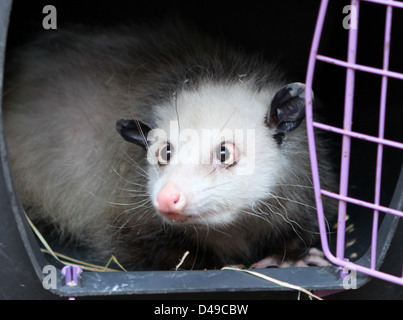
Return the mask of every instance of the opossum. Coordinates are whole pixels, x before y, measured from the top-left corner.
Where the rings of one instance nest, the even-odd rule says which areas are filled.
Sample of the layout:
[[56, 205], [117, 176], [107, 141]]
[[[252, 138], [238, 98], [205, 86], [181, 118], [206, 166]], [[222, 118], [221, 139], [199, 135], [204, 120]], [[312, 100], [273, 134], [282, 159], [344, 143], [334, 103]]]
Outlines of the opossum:
[[[273, 261], [277, 264], [298, 262], [309, 257], [309, 250], [318, 237], [318, 231], [305, 124], [305, 87], [302, 83], [289, 81], [279, 66], [265, 61], [262, 54], [248, 54], [239, 48], [211, 38], [196, 30], [180, 24], [169, 23], [156, 27], [131, 25], [97, 28], [79, 26], [47, 32], [8, 56], [4, 102], [4, 120], [10, 161], [18, 191], [25, 209], [32, 220], [63, 241], [89, 246], [92, 258], [103, 261], [114, 255], [123, 266], [130, 270], [164, 270], [174, 268], [186, 251], [190, 252], [180, 267], [184, 269], [201, 269], [220, 268], [227, 265], [264, 266], [260, 261]], [[334, 178], [324, 145], [318, 136], [318, 154], [323, 186], [330, 188], [334, 183]], [[333, 213], [331, 205], [324, 199], [328, 219]]]

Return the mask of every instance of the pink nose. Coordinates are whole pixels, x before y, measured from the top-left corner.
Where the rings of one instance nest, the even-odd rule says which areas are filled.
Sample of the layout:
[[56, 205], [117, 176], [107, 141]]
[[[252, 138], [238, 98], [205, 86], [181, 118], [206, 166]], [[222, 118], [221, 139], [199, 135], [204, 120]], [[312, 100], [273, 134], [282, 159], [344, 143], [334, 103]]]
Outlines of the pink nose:
[[158, 209], [161, 213], [169, 215], [170, 214], [180, 214], [183, 209], [184, 209], [186, 205], [186, 201], [185, 197], [172, 183], [168, 183], [168, 184], [164, 186], [157, 196], [156, 201], [157, 199], [158, 205]]

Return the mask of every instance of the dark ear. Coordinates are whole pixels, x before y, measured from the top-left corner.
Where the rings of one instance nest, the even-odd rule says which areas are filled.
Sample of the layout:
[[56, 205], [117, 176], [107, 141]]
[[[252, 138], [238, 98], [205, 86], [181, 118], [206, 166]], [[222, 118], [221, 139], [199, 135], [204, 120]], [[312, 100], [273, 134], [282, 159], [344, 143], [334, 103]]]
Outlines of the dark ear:
[[120, 134], [126, 141], [134, 143], [142, 147], [147, 150], [148, 145], [147, 140], [147, 136], [150, 130], [156, 126], [150, 122], [144, 122], [140, 120], [136, 119], [119, 119], [116, 124], [116, 129]]
[[279, 90], [275, 95], [271, 103], [269, 118], [267, 119], [269, 128], [275, 128], [278, 134], [283, 134], [291, 131], [297, 128], [305, 117], [305, 84], [295, 82], [297, 83], [290, 83]]

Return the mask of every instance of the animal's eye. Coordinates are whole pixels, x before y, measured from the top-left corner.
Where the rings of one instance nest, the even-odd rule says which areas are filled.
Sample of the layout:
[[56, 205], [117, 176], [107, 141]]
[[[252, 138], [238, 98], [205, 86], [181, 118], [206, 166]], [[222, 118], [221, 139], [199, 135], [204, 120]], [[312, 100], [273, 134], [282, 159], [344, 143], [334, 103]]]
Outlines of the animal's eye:
[[158, 161], [160, 165], [165, 165], [169, 162], [171, 157], [172, 149], [171, 145], [168, 143], [166, 143], [159, 148], [157, 154]]
[[236, 163], [238, 156], [238, 151], [236, 147], [233, 143], [223, 143], [217, 147], [215, 151], [215, 159], [216, 164], [217, 162], [226, 167], [234, 165]]

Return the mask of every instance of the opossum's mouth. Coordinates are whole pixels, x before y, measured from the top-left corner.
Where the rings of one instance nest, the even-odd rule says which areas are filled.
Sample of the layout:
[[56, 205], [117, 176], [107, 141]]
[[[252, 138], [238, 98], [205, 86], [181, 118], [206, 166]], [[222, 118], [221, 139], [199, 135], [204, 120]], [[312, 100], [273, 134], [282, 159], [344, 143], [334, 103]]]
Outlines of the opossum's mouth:
[[177, 223], [177, 222], [182, 223], [188, 222], [197, 219], [197, 216], [192, 215], [188, 215], [178, 212], [170, 212], [168, 213], [164, 213], [163, 215], [171, 221]]
[[169, 212], [159, 213], [162, 219], [173, 225], [187, 225], [197, 227], [214, 226], [218, 228], [222, 227], [222, 226], [232, 222], [234, 218], [234, 214], [229, 211], [223, 211], [217, 212], [213, 210], [203, 210], [196, 213], [192, 212], [194, 214], [187, 214], [184, 212]]
[[159, 212], [161, 211], [157, 212], [160, 214], [163, 219], [171, 223], [176, 224], [185, 224], [204, 225], [209, 221], [208, 216], [212, 216], [207, 212], [190, 215], [180, 211], [174, 212], [175, 211], [167, 212]]

